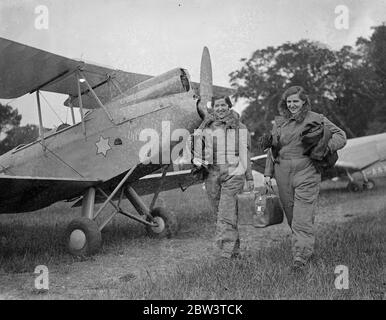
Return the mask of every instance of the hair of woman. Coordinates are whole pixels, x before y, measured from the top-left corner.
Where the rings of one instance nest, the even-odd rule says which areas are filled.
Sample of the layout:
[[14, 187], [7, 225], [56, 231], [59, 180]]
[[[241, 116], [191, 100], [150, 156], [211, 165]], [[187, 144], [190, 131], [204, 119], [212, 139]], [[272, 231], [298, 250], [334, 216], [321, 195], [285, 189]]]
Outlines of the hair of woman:
[[303, 110], [305, 108], [310, 109], [311, 106], [309, 97], [308, 95], [305, 91], [303, 87], [299, 86], [291, 86], [283, 93], [281, 98], [278, 104], [278, 109], [281, 114], [285, 114], [289, 113], [287, 106], [287, 98], [292, 95], [297, 94], [298, 94], [300, 99], [305, 102], [303, 106]]
[[233, 108], [231, 107], [233, 106], [231, 101], [229, 97], [230, 96], [214, 96], [213, 98], [212, 96], [211, 102], [211, 106], [213, 109], [216, 100], [223, 99], [224, 99], [227, 104], [229, 108]]

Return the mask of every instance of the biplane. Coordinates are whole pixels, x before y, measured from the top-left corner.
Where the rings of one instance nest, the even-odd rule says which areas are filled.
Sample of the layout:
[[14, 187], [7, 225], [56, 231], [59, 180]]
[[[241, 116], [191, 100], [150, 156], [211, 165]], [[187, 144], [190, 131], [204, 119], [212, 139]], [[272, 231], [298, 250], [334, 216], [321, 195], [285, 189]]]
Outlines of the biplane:
[[[201, 62], [200, 83], [190, 81], [188, 71], [182, 68], [177, 68], [158, 76], [152, 76], [116, 70], [64, 57], [0, 37], [0, 98], [9, 100], [29, 93], [36, 95], [40, 132], [39, 139], [29, 144], [19, 146], [0, 156], [0, 213], [15, 213], [35, 211], [59, 201], [74, 201], [74, 206], [81, 206], [81, 216], [71, 221], [66, 230], [66, 240], [69, 251], [75, 255], [86, 255], [96, 253], [101, 245], [101, 231], [116, 214], [120, 213], [146, 226], [147, 231], [154, 237], [169, 237], [177, 231], [176, 216], [164, 208], [155, 207], [156, 200], [160, 192], [192, 184], [200, 178], [192, 174], [192, 166], [186, 165], [178, 171], [172, 171], [172, 163], [158, 160], [184, 139], [174, 140], [162, 132], [165, 121], [169, 124], [169, 132], [182, 128], [191, 133], [200, 123], [205, 112], [206, 104], [213, 95], [228, 95], [232, 93], [231, 89], [212, 85], [211, 63], [208, 49], [204, 48]], [[44, 130], [40, 98], [41, 90], [69, 95], [64, 105], [71, 110], [72, 124], [62, 125], [51, 131]], [[145, 161], [139, 157], [145, 142], [138, 138], [144, 130], [152, 130], [162, 135], [156, 152], [151, 152]], [[130, 201], [138, 214], [126, 212], [120, 205], [124, 197]], [[155, 194], [148, 207], [140, 197], [147, 194]], [[79, 111], [81, 120], [77, 124], [74, 114], [75, 107]], [[112, 213], [105, 209], [109, 205], [113, 208]], [[96, 211], [96, 203], [101, 204]]]
[[[386, 177], [386, 132], [380, 134], [372, 135], [356, 138], [348, 139], [345, 147], [337, 152], [339, 157], [334, 167], [323, 172], [322, 177], [323, 180], [329, 179], [342, 178], [348, 181], [347, 188], [349, 191], [356, 192], [364, 190], [370, 190], [374, 189], [376, 185], [374, 179], [379, 178]], [[267, 155], [265, 154], [251, 158], [253, 169], [260, 172], [264, 172], [265, 163]]]

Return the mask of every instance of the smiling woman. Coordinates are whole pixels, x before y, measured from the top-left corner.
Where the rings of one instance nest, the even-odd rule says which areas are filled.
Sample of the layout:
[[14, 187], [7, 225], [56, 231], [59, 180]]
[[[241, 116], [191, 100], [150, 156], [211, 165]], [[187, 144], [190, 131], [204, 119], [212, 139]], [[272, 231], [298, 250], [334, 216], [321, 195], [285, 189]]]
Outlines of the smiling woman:
[[300, 100], [299, 94], [294, 94], [290, 96], [288, 96], [286, 101], [288, 110], [293, 114], [296, 114], [302, 107], [305, 102], [301, 98]]
[[202, 158], [201, 149], [194, 150], [194, 156], [193, 163], [198, 167], [202, 167], [205, 172], [204, 176], [206, 177], [205, 188], [213, 210], [217, 216], [216, 239], [216, 245], [219, 255], [223, 258], [234, 258], [240, 256], [240, 242], [238, 228], [238, 216], [236, 204], [236, 195], [241, 192], [247, 179], [247, 185], [249, 190], [254, 190], [253, 179], [250, 162], [250, 153], [249, 134], [245, 125], [240, 122], [238, 114], [231, 110], [232, 106], [231, 99], [227, 96], [214, 96], [211, 103], [213, 114], [208, 114], [200, 126], [198, 131], [203, 130], [202, 136], [196, 135], [199, 141], [203, 140], [204, 144], [204, 161]]
[[322, 128], [323, 135], [326, 142], [320, 152], [324, 158], [345, 146], [346, 142], [346, 134], [322, 115], [311, 111], [310, 100], [302, 87], [294, 86], [287, 89], [283, 94], [278, 106], [280, 116], [275, 117], [274, 125], [272, 131], [272, 146], [267, 157], [265, 172], [265, 184], [270, 187], [272, 176], [276, 178], [280, 199], [283, 205], [289, 225], [292, 229], [293, 239], [292, 247], [294, 262], [293, 267], [295, 271], [301, 269], [306, 265], [313, 254], [315, 240], [313, 227], [316, 203], [318, 198], [321, 180], [321, 174], [310, 155], [312, 151], [304, 142], [304, 134], [311, 127]]

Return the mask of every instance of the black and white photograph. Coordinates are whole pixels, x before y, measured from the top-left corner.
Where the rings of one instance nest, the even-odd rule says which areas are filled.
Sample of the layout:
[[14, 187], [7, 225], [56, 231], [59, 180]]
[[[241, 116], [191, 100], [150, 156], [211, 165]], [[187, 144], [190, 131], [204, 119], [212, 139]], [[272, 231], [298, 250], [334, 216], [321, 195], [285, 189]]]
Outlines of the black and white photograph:
[[128, 304], [134, 315], [149, 317], [218, 316], [248, 317], [255, 302], [270, 300], [386, 300], [386, 0], [70, 0], [0, 0], [0, 300], [141, 300], [141, 304]]

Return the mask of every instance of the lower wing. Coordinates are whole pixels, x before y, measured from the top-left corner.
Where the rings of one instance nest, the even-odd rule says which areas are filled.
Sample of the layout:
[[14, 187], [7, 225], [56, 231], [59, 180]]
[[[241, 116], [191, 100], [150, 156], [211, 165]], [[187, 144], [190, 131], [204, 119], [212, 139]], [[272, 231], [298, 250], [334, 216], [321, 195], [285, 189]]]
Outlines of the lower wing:
[[31, 177], [21, 176], [16, 176], [0, 175], [0, 213], [15, 213], [33, 211], [46, 207], [55, 202], [73, 198], [83, 194], [84, 191], [91, 186], [98, 185], [99, 181], [95, 180], [64, 178]]
[[162, 179], [162, 173], [158, 173], [152, 174], [145, 176], [133, 183], [132, 185], [138, 194], [143, 195], [155, 193], [159, 188], [161, 192], [174, 189], [178, 188], [184, 191], [190, 186], [204, 182], [202, 172], [196, 173], [198, 174], [193, 174], [191, 169], [187, 170], [176, 171], [168, 172]]

